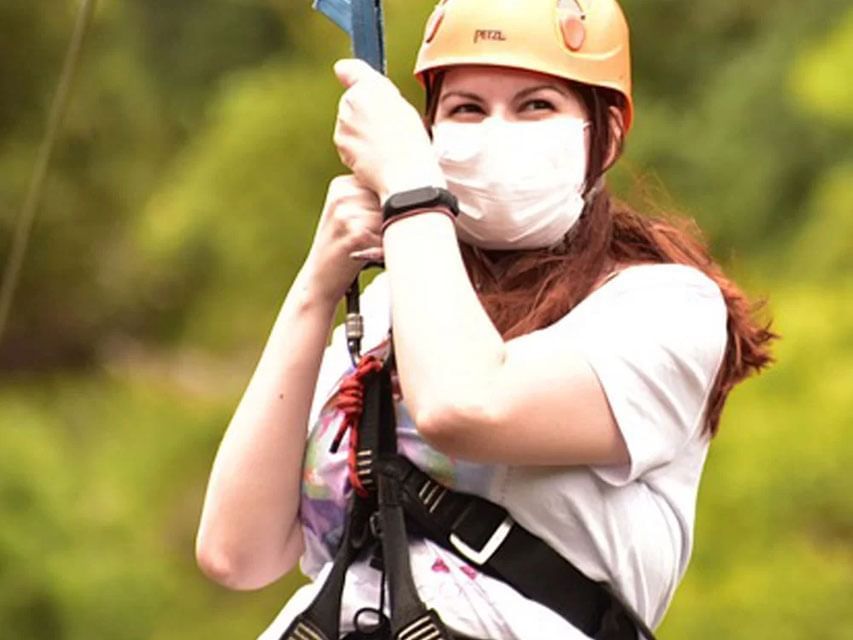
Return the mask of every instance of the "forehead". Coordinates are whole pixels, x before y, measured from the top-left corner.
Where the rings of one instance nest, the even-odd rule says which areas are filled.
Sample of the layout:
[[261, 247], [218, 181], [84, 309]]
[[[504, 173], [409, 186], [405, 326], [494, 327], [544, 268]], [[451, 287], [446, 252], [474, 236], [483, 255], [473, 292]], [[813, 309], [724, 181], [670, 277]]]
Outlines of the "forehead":
[[499, 94], [513, 94], [532, 87], [547, 85], [551, 85], [565, 90], [569, 88], [569, 83], [564, 79], [537, 72], [505, 67], [478, 65], [466, 65], [449, 68], [446, 73], [442, 85], [442, 93], [453, 91], [462, 91], [486, 95]]

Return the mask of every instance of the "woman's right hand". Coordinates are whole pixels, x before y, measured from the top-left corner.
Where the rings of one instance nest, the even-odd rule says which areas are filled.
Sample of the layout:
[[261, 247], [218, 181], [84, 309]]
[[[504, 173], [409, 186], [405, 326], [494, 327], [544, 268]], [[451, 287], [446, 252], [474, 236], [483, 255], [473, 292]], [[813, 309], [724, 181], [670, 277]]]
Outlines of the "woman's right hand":
[[306, 265], [313, 289], [325, 300], [335, 304], [342, 299], [351, 284], [367, 261], [381, 259], [382, 243], [381, 233], [382, 217], [381, 207], [376, 194], [364, 186], [352, 175], [335, 177], [330, 183], [326, 198]]

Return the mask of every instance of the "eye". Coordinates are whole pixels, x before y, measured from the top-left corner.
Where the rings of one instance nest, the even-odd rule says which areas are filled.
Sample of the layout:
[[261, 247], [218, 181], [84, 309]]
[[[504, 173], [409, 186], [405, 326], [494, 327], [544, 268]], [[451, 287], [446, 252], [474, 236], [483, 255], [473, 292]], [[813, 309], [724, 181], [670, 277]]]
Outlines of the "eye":
[[537, 98], [528, 101], [522, 104], [521, 109], [523, 111], [532, 111], [547, 110], [554, 111], [555, 107], [553, 103], [545, 99]]
[[450, 109], [449, 114], [450, 116], [467, 114], [483, 114], [484, 112], [483, 108], [477, 104], [472, 102], [470, 103], [462, 103]]

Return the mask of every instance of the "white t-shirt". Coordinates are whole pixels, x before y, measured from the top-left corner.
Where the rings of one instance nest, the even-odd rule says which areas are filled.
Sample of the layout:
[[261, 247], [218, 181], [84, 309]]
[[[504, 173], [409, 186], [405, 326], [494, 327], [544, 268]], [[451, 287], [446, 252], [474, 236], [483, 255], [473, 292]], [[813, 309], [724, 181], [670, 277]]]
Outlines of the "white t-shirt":
[[[618, 467], [528, 467], [477, 464], [446, 457], [421, 440], [402, 400], [397, 403], [399, 449], [422, 469], [453, 489], [480, 495], [506, 507], [516, 521], [539, 536], [591, 578], [609, 582], [652, 628], [660, 623], [690, 558], [697, 490], [709, 443], [703, 429], [707, 401], [726, 348], [727, 309], [717, 284], [696, 269], [679, 265], [641, 265], [627, 268], [599, 288], [556, 324], [528, 335], [530, 349], [564, 340], [582, 355], [597, 374], [630, 452], [630, 464]], [[327, 574], [344, 525], [347, 438], [336, 455], [328, 451], [342, 417], [327, 402], [351, 367], [342, 330], [338, 327], [325, 354], [312, 408], [304, 471], [301, 516], [306, 546], [300, 567], [314, 582], [298, 590], [260, 640], [277, 640], [295, 616], [309, 604]], [[411, 565], [419, 593], [427, 606], [435, 609], [450, 628], [467, 635], [498, 640], [541, 640], [544, 636], [580, 640], [588, 637], [551, 610], [525, 597], [429, 540], [411, 540]], [[381, 274], [366, 290], [361, 304], [366, 326], [365, 348], [382, 348], [391, 322], [388, 280]], [[379, 573], [364, 562], [353, 565], [348, 574], [342, 614], [342, 630], [350, 629], [356, 611], [379, 604]]]

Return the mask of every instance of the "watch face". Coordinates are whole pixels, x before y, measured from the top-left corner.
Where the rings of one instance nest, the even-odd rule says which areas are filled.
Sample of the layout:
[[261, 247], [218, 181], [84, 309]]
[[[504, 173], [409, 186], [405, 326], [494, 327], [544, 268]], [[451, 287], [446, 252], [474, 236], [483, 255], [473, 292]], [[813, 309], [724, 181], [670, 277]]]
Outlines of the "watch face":
[[432, 187], [424, 187], [395, 195], [391, 201], [392, 207], [404, 209], [415, 206], [426, 206], [435, 203], [439, 196], [438, 190]]
[[383, 214], [385, 219], [414, 210], [440, 206], [447, 209], [455, 216], [459, 214], [458, 202], [451, 192], [441, 188], [430, 186], [399, 193], [390, 196], [383, 207]]

